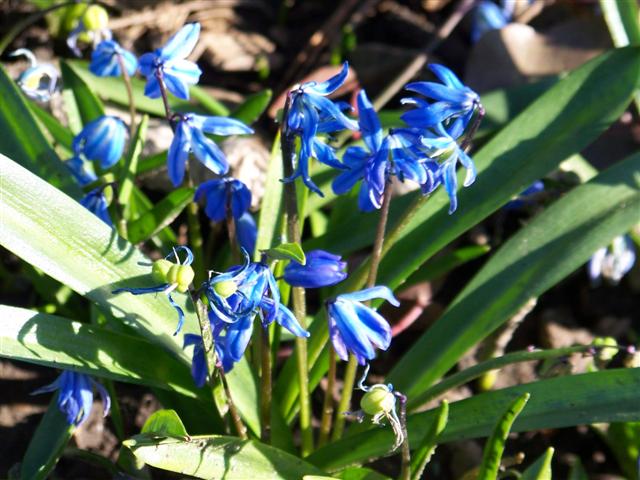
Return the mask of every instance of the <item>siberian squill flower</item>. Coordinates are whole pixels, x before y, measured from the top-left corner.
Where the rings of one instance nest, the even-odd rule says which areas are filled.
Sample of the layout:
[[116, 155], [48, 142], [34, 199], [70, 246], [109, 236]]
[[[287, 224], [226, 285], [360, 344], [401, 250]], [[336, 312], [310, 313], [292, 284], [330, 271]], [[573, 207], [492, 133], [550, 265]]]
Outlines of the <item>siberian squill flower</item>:
[[302, 176], [303, 181], [307, 187], [321, 196], [324, 195], [312, 181], [309, 172], [309, 160], [313, 157], [319, 161], [335, 168], [342, 168], [331, 148], [323, 142], [316, 138], [317, 133], [329, 133], [339, 127], [354, 130], [358, 129], [357, 124], [343, 113], [340, 105], [325, 97], [338, 89], [344, 82], [348, 74], [348, 63], [345, 62], [340, 73], [321, 83], [313, 81], [301, 84], [289, 92], [288, 105], [284, 120], [285, 126], [283, 134], [292, 137], [296, 136], [300, 138], [301, 143], [297, 166], [293, 175], [283, 180], [288, 182]]
[[174, 138], [167, 153], [167, 164], [169, 177], [176, 188], [184, 179], [185, 168], [189, 153], [193, 152], [197, 159], [206, 167], [218, 175], [223, 175], [227, 173], [229, 168], [225, 155], [219, 147], [210, 139], [206, 137], [205, 133], [222, 136], [238, 134], [252, 134], [253, 130], [240, 121], [230, 118], [189, 114], [178, 114], [179, 119], [176, 125]]
[[189, 85], [197, 84], [201, 73], [200, 68], [193, 62], [185, 59], [193, 50], [199, 37], [200, 23], [192, 23], [186, 25], [169, 39], [163, 47], [142, 55], [139, 60], [139, 67], [141, 74], [147, 78], [144, 94], [151, 98], [159, 98], [161, 94], [160, 80], [169, 92], [173, 93], [178, 98], [189, 99]]
[[33, 53], [27, 49], [21, 48], [12, 52], [9, 56], [24, 56], [28, 59], [30, 66], [20, 74], [16, 82], [19, 87], [28, 98], [41, 102], [48, 102], [56, 90], [60, 74], [53, 65], [44, 63], [39, 63]]
[[458, 118], [462, 119], [463, 129], [468, 125], [475, 111], [481, 108], [479, 95], [461, 82], [455, 74], [445, 66], [430, 63], [429, 67], [436, 76], [441, 80], [442, 84], [433, 82], [415, 82], [407, 84], [404, 89], [418, 93], [435, 101], [432, 105], [419, 98], [403, 99], [403, 103], [413, 104], [418, 107], [403, 114], [401, 118], [411, 127], [425, 128], [434, 127], [443, 122], [447, 125], [451, 121]]
[[615, 285], [621, 280], [624, 275], [630, 271], [634, 264], [636, 258], [635, 251], [632, 239], [627, 235], [615, 237], [609, 246], [598, 249], [591, 257], [588, 264], [588, 274], [593, 284], [597, 285], [602, 278]]
[[[175, 309], [178, 315], [178, 324], [174, 336], [180, 331], [184, 322], [184, 313], [181, 307], [176, 303], [172, 297], [172, 292], [176, 290], [181, 293], [186, 293], [195, 275], [192, 267], [190, 266], [193, 261], [193, 255], [190, 249], [185, 246], [177, 246], [173, 251], [163, 259], [155, 261], [152, 268], [152, 277], [158, 284], [153, 286], [145, 287], [125, 287], [116, 289], [111, 293], [116, 294], [123, 292], [127, 292], [136, 295], [152, 293], [164, 293], [172, 307]], [[179, 250], [186, 253], [186, 259], [182, 263], [178, 255]], [[175, 257], [176, 263], [169, 261], [171, 257]]]
[[98, 118], [85, 125], [81, 132], [73, 139], [72, 148], [75, 157], [82, 155], [89, 160], [94, 161], [99, 161], [102, 169], [107, 169], [113, 166], [121, 158], [124, 148], [127, 134], [127, 130], [124, 123], [119, 119], [115, 117], [106, 115]]
[[508, 24], [513, 14], [513, 10], [515, 1], [511, 0], [501, 3], [505, 4], [502, 8], [495, 3], [489, 0], [481, 0], [474, 9], [472, 16], [471, 39], [473, 43], [479, 41], [482, 36], [489, 31], [502, 28]]
[[319, 288], [327, 286], [331, 286], [341, 282], [347, 277], [346, 269], [347, 263], [341, 260], [341, 257], [322, 250], [314, 250], [306, 253], [306, 263], [303, 265], [293, 260], [285, 267], [283, 278], [289, 285], [298, 287], [309, 288]]
[[506, 210], [515, 210], [520, 209], [532, 203], [534, 199], [540, 192], [544, 191], [544, 183], [540, 180], [536, 181], [524, 190], [515, 198], [506, 204], [503, 208]]
[[115, 40], [104, 40], [98, 44], [92, 53], [89, 69], [93, 74], [103, 77], [108, 76], [118, 76], [122, 75], [121, 60], [129, 76], [133, 76], [138, 66], [138, 62], [135, 55], [121, 47]]
[[99, 383], [95, 381], [85, 374], [65, 370], [61, 374], [54, 382], [35, 391], [31, 394], [39, 394], [58, 390], [57, 405], [60, 411], [65, 414], [68, 425], [78, 426], [88, 419], [92, 408], [94, 395], [93, 390], [94, 386], [98, 391], [102, 399], [104, 414], [105, 418], [108, 415], [110, 407], [110, 398], [105, 388]]
[[391, 341], [391, 329], [388, 323], [381, 315], [371, 308], [359, 303], [381, 297], [397, 307], [399, 302], [388, 287], [378, 286], [356, 292], [339, 295], [334, 299], [327, 302], [328, 320], [330, 337], [334, 348], [339, 358], [346, 361], [350, 352], [357, 358], [359, 364], [363, 365], [375, 357], [375, 347], [385, 351], [389, 346]]
[[108, 211], [108, 204], [103, 192], [103, 187], [98, 187], [89, 192], [81, 199], [80, 204], [83, 206], [99, 218], [106, 224], [111, 227], [113, 224]]
[[228, 208], [236, 221], [247, 212], [251, 204], [251, 193], [247, 186], [239, 180], [227, 177], [226, 178], [216, 179], [203, 182], [197, 189], [194, 196], [195, 200], [198, 201], [204, 197], [206, 201], [205, 214], [212, 220], [216, 222], [222, 221], [226, 218]]
[[236, 234], [239, 245], [251, 255], [253, 255], [255, 251], [257, 240], [257, 226], [253, 215], [248, 211], [236, 219]]

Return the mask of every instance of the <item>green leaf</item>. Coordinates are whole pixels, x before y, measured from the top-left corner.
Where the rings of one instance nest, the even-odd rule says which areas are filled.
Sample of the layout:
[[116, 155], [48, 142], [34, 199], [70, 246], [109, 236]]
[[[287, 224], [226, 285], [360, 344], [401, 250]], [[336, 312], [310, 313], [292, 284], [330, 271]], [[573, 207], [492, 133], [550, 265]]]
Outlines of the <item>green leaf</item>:
[[304, 265], [306, 264], [306, 256], [300, 244], [293, 242], [295, 243], [284, 243], [264, 251], [269, 257], [275, 260], [292, 260]]
[[[163, 295], [151, 295], [111, 294], [114, 289], [123, 286], [149, 286], [154, 284], [150, 277], [151, 261], [132, 245], [121, 238], [98, 218], [72, 199], [4, 156], [0, 154], [0, 177], [4, 192], [0, 199], [0, 210], [3, 214], [3, 224], [0, 230], [0, 244], [21, 258], [95, 303], [118, 319], [152, 341], [163, 346], [190, 365], [190, 359], [182, 349], [182, 337], [173, 336], [177, 321], [177, 314]], [[199, 328], [193, 312], [185, 306], [185, 295], [176, 294], [174, 298], [185, 312], [184, 333], [199, 333]]]
[[28, 106], [33, 114], [46, 128], [53, 138], [54, 142], [60, 144], [66, 150], [71, 153], [73, 138], [72, 132], [67, 128], [59, 123], [59, 121], [36, 103], [27, 103]]
[[145, 241], [156, 234], [164, 228], [171, 224], [175, 219], [193, 199], [195, 189], [190, 187], [182, 187], [173, 191], [158, 203], [135, 220], [129, 222], [127, 231], [129, 240], [133, 244]]
[[131, 139], [129, 148], [123, 165], [120, 170], [118, 183], [119, 187], [118, 198], [118, 202], [122, 205], [126, 206], [129, 202], [130, 197], [134, 186], [134, 181], [137, 170], [138, 160], [143, 148], [145, 140], [149, 117], [144, 114], [133, 138]]
[[260, 422], [257, 380], [245, 356], [240, 361], [235, 364], [233, 369], [225, 375], [230, 389], [232, 397], [246, 425], [255, 435], [259, 435], [261, 430]]
[[439, 441], [439, 437], [447, 425], [449, 412], [449, 403], [445, 398], [441, 403], [437, 411], [433, 422], [430, 428], [426, 434], [420, 446], [414, 454], [411, 460], [411, 478], [414, 480], [419, 480], [422, 476], [424, 470], [435, 450]]
[[484, 448], [483, 457], [478, 474], [478, 478], [489, 480], [496, 480], [498, 476], [501, 461], [507, 439], [514, 421], [524, 408], [530, 397], [529, 393], [524, 393], [513, 401], [502, 415], [495, 427]]
[[80, 189], [75, 185], [69, 171], [56, 154], [44, 135], [24, 98], [13, 81], [8, 75], [4, 67], [0, 66], [0, 92], [2, 92], [2, 100], [0, 106], [0, 152], [12, 158], [30, 171], [77, 198], [81, 195]]
[[549, 447], [546, 452], [522, 473], [520, 480], [551, 480], [552, 476], [551, 463], [555, 448]]
[[381, 474], [374, 470], [368, 468], [360, 467], [349, 467], [345, 469], [338, 472], [331, 477], [325, 477], [328, 478], [338, 478], [342, 480], [390, 480], [390, 477]]
[[46, 479], [54, 468], [73, 434], [75, 427], [67, 424], [65, 415], [59, 409], [57, 405], [57, 392], [53, 397], [30, 442], [22, 462], [20, 473], [20, 478], [34, 480]]
[[168, 410], [163, 409], [155, 412], [147, 418], [141, 430], [141, 433], [146, 434], [151, 434], [155, 436], [161, 436], [185, 439], [189, 437], [184, 425], [175, 410], [167, 409]]
[[492, 249], [487, 245], [473, 245], [460, 248], [456, 250], [444, 253], [431, 259], [406, 280], [405, 286], [414, 285], [421, 282], [431, 281], [438, 278], [460, 266], [487, 253]]
[[198, 390], [194, 384], [188, 367], [171, 356], [162, 348], [146, 340], [113, 331], [99, 326], [81, 323], [61, 317], [10, 306], [0, 305], [0, 356], [56, 368], [61, 368], [115, 380], [168, 389], [192, 397], [198, 396]]
[[412, 347], [395, 366], [387, 379], [408, 395], [412, 405], [418, 404], [426, 389], [449, 370], [467, 350], [484, 338], [515, 314], [529, 299], [537, 297], [585, 263], [593, 252], [640, 221], [640, 178], [634, 172], [640, 171], [640, 154], [635, 154], [573, 190], [536, 217], [501, 247], [449, 306], [445, 312]]
[[604, 437], [606, 441], [617, 460], [622, 470], [628, 478], [633, 478], [637, 471], [637, 462], [640, 455], [640, 422], [628, 422], [626, 423], [612, 423], [608, 428]]
[[637, 2], [625, 0], [600, 0], [600, 8], [601, 8], [615, 46], [618, 47], [624, 47], [628, 45], [640, 45], [640, 11]]
[[241, 440], [233, 437], [217, 436], [196, 436], [187, 441], [174, 439], [157, 440], [145, 435], [138, 435], [122, 443], [140, 459], [146, 463], [155, 467], [203, 479], [220, 478], [227, 480], [245, 480], [249, 478], [255, 480], [291, 479], [300, 478], [306, 475], [323, 475], [320, 470], [298, 458], [275, 448], [250, 440]]
[[104, 107], [101, 102], [89, 87], [85, 81], [72, 69], [67, 61], [61, 59], [60, 66], [64, 89], [73, 91], [73, 97], [82, 121], [82, 124], [85, 125], [103, 115], [104, 115]]
[[[515, 421], [512, 430], [516, 432], [565, 427], [591, 423], [640, 420], [640, 410], [636, 407], [640, 402], [640, 368], [630, 369], [616, 369], [584, 374], [553, 378], [477, 395], [450, 405], [448, 423], [440, 438], [441, 443], [485, 436], [493, 430], [495, 418], [499, 417], [513, 400], [527, 391], [532, 396], [526, 408]], [[374, 428], [349, 435], [338, 441], [319, 449], [308, 457], [308, 461], [328, 471], [337, 470], [345, 466], [385, 455], [393, 444], [394, 435], [390, 428]], [[437, 409], [408, 416], [408, 429], [411, 445], [420, 445], [437, 415]]]
[[272, 91], [268, 88], [247, 97], [242, 104], [241, 104], [232, 112], [230, 116], [245, 123], [245, 124], [249, 125], [255, 122], [263, 113], [269, 104], [272, 97]]
[[281, 181], [283, 174], [282, 154], [280, 148], [280, 134], [278, 133], [275, 138], [271, 153], [265, 184], [265, 194], [262, 200], [258, 224], [258, 232], [256, 244], [256, 259], [259, 258], [260, 251], [269, 249], [276, 241], [279, 232], [282, 214], [283, 204], [282, 200], [283, 196], [283, 185]]

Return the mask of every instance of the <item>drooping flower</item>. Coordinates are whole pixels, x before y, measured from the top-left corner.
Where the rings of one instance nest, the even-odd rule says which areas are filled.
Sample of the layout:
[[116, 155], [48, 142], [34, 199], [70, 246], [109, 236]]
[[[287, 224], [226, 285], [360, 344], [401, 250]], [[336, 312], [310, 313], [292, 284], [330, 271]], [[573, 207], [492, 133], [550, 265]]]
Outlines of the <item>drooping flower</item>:
[[293, 175], [283, 180], [288, 182], [302, 176], [303, 181], [307, 187], [321, 196], [324, 195], [312, 181], [309, 172], [309, 158], [315, 158], [319, 161], [335, 168], [342, 168], [330, 146], [315, 137], [319, 133], [328, 133], [341, 129], [358, 130], [357, 124], [342, 113], [342, 104], [337, 104], [325, 97], [338, 89], [345, 82], [349, 69], [346, 61], [340, 73], [321, 83], [311, 81], [298, 86], [289, 92], [288, 107], [286, 114], [284, 135], [300, 137], [301, 143], [298, 162]]
[[202, 387], [206, 382], [208, 372], [207, 369], [206, 360], [204, 352], [204, 347], [201, 336], [193, 334], [185, 334], [183, 341], [183, 348], [192, 345], [194, 346], [192, 357], [192, 362], [191, 373], [197, 387]]
[[78, 426], [88, 419], [92, 408], [94, 395], [93, 390], [94, 386], [98, 391], [102, 399], [104, 414], [105, 418], [108, 414], [110, 409], [110, 398], [108, 393], [104, 387], [99, 383], [95, 381], [85, 374], [65, 370], [61, 374], [54, 382], [35, 391], [31, 394], [39, 394], [58, 390], [57, 405], [60, 411], [65, 414], [66, 418], [68, 424]]
[[347, 265], [346, 262], [341, 261], [341, 257], [322, 250], [314, 250], [306, 253], [306, 264], [304, 265], [292, 260], [285, 268], [284, 273], [284, 279], [289, 285], [306, 288], [317, 288], [334, 285], [342, 281], [347, 277], [347, 273], [344, 271]]
[[163, 47], [142, 55], [139, 60], [139, 67], [141, 74], [147, 77], [144, 94], [151, 98], [159, 98], [161, 94], [160, 80], [165, 85], [167, 90], [180, 99], [189, 99], [189, 85], [194, 85], [198, 83], [201, 72], [200, 68], [193, 62], [185, 59], [193, 50], [199, 37], [200, 23], [191, 23], [186, 25], [169, 39]]
[[217, 222], [223, 221], [227, 215], [227, 209], [230, 208], [233, 217], [237, 220], [248, 211], [251, 204], [251, 193], [247, 186], [239, 180], [227, 177], [225, 178], [210, 180], [203, 183], [197, 188], [194, 198], [197, 202], [204, 197], [206, 200], [205, 212], [210, 219]]
[[630, 271], [634, 264], [636, 258], [633, 240], [627, 235], [615, 237], [609, 246], [598, 249], [591, 257], [588, 264], [588, 273], [591, 280], [594, 285], [598, 284], [602, 278], [615, 285], [621, 280], [624, 275]]
[[[190, 249], [185, 246], [177, 246], [172, 252], [163, 259], [155, 261], [153, 265], [152, 272], [153, 279], [160, 283], [156, 285], [148, 287], [125, 287], [116, 289], [111, 293], [116, 294], [123, 292], [127, 292], [136, 295], [140, 295], [150, 293], [164, 293], [167, 297], [170, 304], [176, 311], [178, 315], [178, 324], [174, 335], [177, 335], [181, 329], [184, 322], [184, 313], [182, 309], [173, 299], [171, 293], [175, 290], [181, 293], [186, 293], [195, 275], [191, 265], [193, 261], [193, 255]], [[186, 259], [182, 263], [178, 255], [181, 250], [186, 253]], [[169, 261], [171, 257], [175, 257], [176, 263]]]
[[93, 74], [103, 77], [108, 76], [118, 76], [122, 75], [122, 71], [120, 63], [121, 59], [129, 76], [133, 76], [138, 66], [138, 62], [134, 54], [121, 47], [116, 41], [110, 40], [104, 40], [98, 44], [92, 53], [89, 69]]
[[357, 292], [339, 295], [334, 299], [327, 302], [327, 306], [330, 337], [334, 348], [339, 358], [346, 361], [350, 352], [357, 358], [358, 362], [362, 365], [375, 358], [375, 347], [385, 351], [391, 343], [391, 329], [388, 323], [381, 315], [371, 308], [359, 303], [381, 297], [396, 307], [400, 304], [388, 287], [377, 286]]
[[254, 218], [248, 210], [236, 220], [236, 234], [239, 245], [251, 255], [255, 252], [257, 240], [257, 226]]
[[114, 165], [121, 158], [124, 148], [127, 134], [127, 130], [122, 120], [112, 116], [108, 116], [104, 115], [88, 123], [74, 139], [72, 145], [72, 149], [76, 157], [83, 156], [92, 161], [99, 161], [102, 169], [107, 169]]
[[99, 187], [87, 193], [81, 200], [79, 203], [99, 218], [106, 224], [111, 227], [113, 224], [108, 211], [108, 204], [103, 192], [103, 187]]
[[168, 175], [175, 187], [179, 186], [184, 179], [185, 167], [190, 151], [194, 154], [203, 165], [218, 175], [223, 175], [227, 173], [229, 168], [225, 155], [219, 147], [210, 139], [206, 137], [205, 133], [222, 136], [238, 134], [252, 134], [253, 130], [240, 121], [231, 118], [199, 115], [193, 114], [181, 114], [175, 129], [175, 135], [168, 152], [167, 159]]
[[418, 107], [403, 114], [401, 118], [411, 127], [425, 128], [434, 127], [442, 123], [447, 123], [458, 118], [462, 119], [463, 129], [467, 126], [477, 108], [481, 107], [479, 95], [461, 82], [455, 74], [446, 67], [436, 64], [430, 64], [428, 68], [441, 80], [442, 84], [433, 82], [415, 82], [407, 84], [404, 89], [415, 92], [436, 101], [431, 104], [423, 100], [414, 98], [404, 99], [403, 103], [411, 103]]
[[38, 63], [34, 53], [27, 49], [21, 48], [12, 52], [9, 56], [24, 56], [28, 59], [30, 66], [20, 74], [16, 82], [19, 87], [28, 98], [41, 102], [45, 102], [49, 101], [56, 90], [60, 75], [57, 69], [53, 65], [44, 63]]

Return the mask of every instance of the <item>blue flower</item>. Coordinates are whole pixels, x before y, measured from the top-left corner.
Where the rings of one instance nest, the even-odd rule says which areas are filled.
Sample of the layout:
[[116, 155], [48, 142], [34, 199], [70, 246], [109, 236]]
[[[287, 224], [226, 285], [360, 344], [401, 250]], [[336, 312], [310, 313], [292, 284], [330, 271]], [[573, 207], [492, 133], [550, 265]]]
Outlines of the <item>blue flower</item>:
[[330, 337], [334, 348], [338, 356], [343, 360], [347, 361], [349, 352], [353, 354], [361, 365], [376, 357], [374, 347], [385, 350], [389, 347], [391, 340], [391, 329], [387, 321], [374, 310], [359, 302], [380, 298], [385, 299], [395, 306], [400, 304], [388, 287], [377, 286], [357, 292], [339, 295], [333, 300], [327, 302], [328, 317]]
[[94, 172], [86, 169], [86, 163], [79, 157], [72, 157], [72, 158], [64, 162], [67, 167], [70, 171], [74, 179], [78, 182], [80, 186], [85, 186], [97, 180], [97, 177]]
[[297, 167], [293, 175], [283, 180], [289, 182], [300, 176], [307, 187], [321, 196], [323, 195], [317, 186], [311, 181], [308, 164], [311, 157], [315, 158], [319, 161], [335, 168], [344, 168], [337, 159], [333, 149], [315, 137], [319, 133], [330, 133], [339, 129], [345, 129], [358, 130], [357, 123], [345, 116], [342, 110], [343, 104], [337, 104], [325, 97], [338, 89], [345, 82], [349, 69], [346, 61], [340, 73], [324, 82], [306, 82], [289, 92], [288, 110], [286, 114], [284, 135], [300, 137], [301, 143]]
[[479, 41], [482, 36], [489, 31], [502, 28], [508, 24], [513, 13], [506, 8], [501, 8], [496, 4], [488, 0], [481, 0], [474, 9], [472, 18], [471, 39], [473, 43]]
[[51, 64], [39, 64], [33, 52], [27, 49], [22, 48], [16, 50], [8, 55], [12, 57], [19, 56], [24, 56], [28, 59], [30, 66], [20, 74], [16, 82], [19, 87], [28, 98], [41, 102], [48, 102], [56, 89], [60, 75], [57, 69]]
[[347, 273], [344, 271], [347, 265], [346, 262], [341, 261], [341, 257], [322, 250], [314, 250], [306, 253], [306, 264], [302, 265], [292, 260], [286, 267], [284, 271], [284, 279], [289, 285], [307, 288], [317, 288], [334, 285], [342, 281], [347, 277]]
[[122, 75], [119, 57], [121, 58], [129, 76], [133, 76], [137, 68], [138, 64], [136, 57], [130, 52], [121, 47], [116, 41], [110, 40], [105, 40], [100, 42], [92, 53], [89, 69], [93, 74], [103, 77], [108, 76], [118, 76]]
[[251, 213], [247, 211], [236, 220], [236, 234], [239, 245], [251, 255], [253, 255], [255, 251], [257, 239], [257, 225]]
[[224, 136], [238, 134], [252, 134], [253, 130], [240, 121], [231, 118], [199, 115], [193, 114], [183, 114], [176, 125], [175, 135], [167, 154], [167, 164], [169, 177], [176, 188], [183, 182], [186, 162], [190, 152], [193, 152], [200, 162], [216, 174], [223, 175], [228, 172], [229, 167], [223, 152], [212, 140], [206, 137], [205, 133]]
[[121, 158], [124, 148], [127, 134], [127, 130], [122, 120], [112, 116], [102, 116], [86, 124], [82, 130], [74, 139], [72, 145], [72, 149], [76, 157], [82, 155], [92, 161], [100, 161], [100, 165], [102, 169], [107, 169], [114, 165]]
[[251, 203], [251, 193], [247, 186], [239, 180], [227, 177], [219, 179], [210, 180], [203, 183], [197, 188], [194, 198], [198, 202], [202, 197], [206, 197], [206, 203], [205, 212], [210, 219], [214, 221], [219, 222], [225, 219], [227, 215], [227, 209], [231, 208], [231, 213], [236, 220], [249, 210]]
[[87, 375], [70, 371], [63, 371], [59, 377], [52, 383], [36, 390], [31, 394], [39, 394], [58, 390], [57, 405], [60, 411], [65, 414], [68, 425], [80, 426], [89, 416], [93, 405], [93, 387], [97, 389], [102, 399], [104, 414], [105, 417], [108, 413], [110, 408], [110, 398], [105, 388], [100, 384], [92, 379]]
[[192, 364], [191, 373], [197, 387], [201, 387], [205, 385], [208, 373], [204, 351], [204, 347], [201, 336], [193, 334], [185, 334], [183, 341], [183, 348], [192, 345], [194, 346], [192, 357]]
[[517, 210], [522, 208], [534, 202], [536, 197], [540, 192], [544, 191], [544, 184], [542, 181], [538, 180], [528, 187], [523, 191], [513, 200], [507, 203], [503, 208], [506, 210]]
[[[123, 292], [127, 292], [136, 295], [161, 292], [165, 294], [170, 304], [176, 311], [178, 315], [178, 324], [174, 335], [177, 335], [181, 329], [184, 322], [184, 313], [182, 309], [173, 299], [171, 294], [175, 289], [182, 293], [186, 293], [194, 277], [193, 269], [189, 266], [193, 263], [193, 255], [190, 249], [185, 246], [178, 246], [163, 260], [155, 261], [153, 267], [153, 276], [155, 280], [161, 282], [160, 284], [148, 287], [125, 287], [116, 289], [111, 293], [116, 294]], [[182, 263], [178, 255], [179, 250], [186, 253], [186, 259]], [[170, 257], [174, 257], [177, 263], [168, 262]]]
[[407, 179], [419, 184], [424, 195], [430, 193], [440, 184], [437, 175], [439, 167], [437, 162], [424, 147], [422, 143], [422, 138], [424, 135], [424, 131], [420, 129], [410, 128], [400, 128], [391, 130], [388, 138], [390, 149], [390, 154], [393, 161], [394, 172], [398, 179], [403, 182]]
[[480, 98], [478, 94], [464, 85], [452, 71], [442, 65], [432, 64], [428, 66], [443, 83], [427, 82], [415, 82], [406, 85], [405, 89], [416, 92], [436, 101], [432, 105], [423, 100], [414, 98], [404, 99], [402, 103], [412, 103], [419, 107], [404, 113], [401, 117], [407, 124], [413, 127], [424, 128], [434, 127], [441, 123], [460, 118], [465, 129], [476, 109], [480, 107]]
[[141, 74], [147, 77], [144, 94], [151, 98], [159, 98], [161, 93], [160, 79], [167, 89], [177, 97], [183, 99], [189, 99], [189, 85], [198, 84], [201, 71], [197, 65], [185, 59], [193, 50], [198, 39], [200, 31], [200, 23], [192, 23], [186, 25], [168, 40], [165, 46], [152, 52], [142, 55], [139, 60], [139, 67]]
[[86, 194], [79, 203], [99, 218], [106, 224], [111, 227], [113, 224], [109, 215], [107, 201], [103, 193], [103, 187], [99, 187]]
[[602, 278], [615, 285], [621, 280], [624, 275], [630, 271], [635, 262], [636, 256], [633, 241], [628, 235], [615, 237], [609, 246], [598, 249], [591, 257], [588, 264], [588, 273], [591, 280], [594, 285], [598, 284]]

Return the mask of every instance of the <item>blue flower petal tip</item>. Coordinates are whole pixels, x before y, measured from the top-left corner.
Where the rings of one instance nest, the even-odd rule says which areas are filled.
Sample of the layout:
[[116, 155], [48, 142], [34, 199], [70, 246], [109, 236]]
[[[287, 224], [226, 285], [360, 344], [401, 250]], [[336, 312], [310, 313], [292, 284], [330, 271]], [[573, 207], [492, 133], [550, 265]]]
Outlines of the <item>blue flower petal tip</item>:
[[292, 260], [285, 268], [284, 273], [284, 279], [289, 285], [306, 288], [318, 288], [335, 285], [346, 279], [347, 275], [345, 271], [347, 264], [341, 260], [341, 257], [322, 250], [313, 250], [306, 254], [306, 264], [302, 265]]

